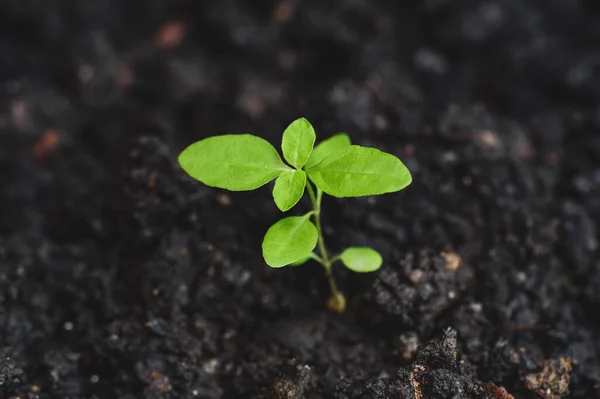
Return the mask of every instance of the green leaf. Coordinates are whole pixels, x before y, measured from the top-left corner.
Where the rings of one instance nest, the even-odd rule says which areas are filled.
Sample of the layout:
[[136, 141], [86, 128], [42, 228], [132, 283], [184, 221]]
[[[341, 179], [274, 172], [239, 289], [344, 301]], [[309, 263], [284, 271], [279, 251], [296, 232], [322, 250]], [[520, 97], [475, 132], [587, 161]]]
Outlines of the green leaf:
[[372, 248], [364, 247], [351, 247], [343, 251], [339, 256], [344, 265], [349, 269], [355, 272], [371, 272], [380, 268], [382, 264], [382, 258], [380, 254]]
[[212, 136], [190, 145], [179, 156], [178, 161], [182, 168], [192, 177], [211, 187], [216, 187], [236, 191], [243, 191], [252, 190], [262, 186], [272, 180], [283, 172], [291, 169], [283, 163], [277, 151], [270, 143], [263, 139], [249, 134]]
[[314, 184], [327, 194], [337, 197], [352, 197], [382, 194], [401, 190], [410, 184], [412, 180], [411, 174], [406, 167], [397, 157], [374, 148], [353, 145], [343, 150], [334, 152], [328, 156], [321, 162], [305, 171]]
[[263, 256], [266, 262], [270, 267], [277, 268], [285, 266], [298, 261], [308, 256], [317, 245], [318, 235], [317, 229], [309, 219], [309, 214], [302, 216], [295, 216], [282, 219], [277, 222], [269, 228], [264, 238], [262, 245]]
[[306, 163], [312, 151], [316, 136], [315, 132], [311, 124], [304, 118], [300, 118], [291, 123], [284, 131], [282, 141], [282, 149], [284, 157], [288, 163], [298, 169], [302, 168]]
[[274, 201], [279, 209], [284, 212], [292, 208], [301, 198], [304, 193], [306, 182], [306, 175], [304, 171], [300, 170], [295, 170], [291, 171], [284, 171], [276, 180], [273, 192]]
[[339, 133], [323, 141], [316, 146], [310, 156], [306, 164], [306, 169], [314, 166], [320, 162], [327, 156], [332, 153], [336, 151], [341, 150], [351, 145], [350, 139], [348, 135], [344, 133]]

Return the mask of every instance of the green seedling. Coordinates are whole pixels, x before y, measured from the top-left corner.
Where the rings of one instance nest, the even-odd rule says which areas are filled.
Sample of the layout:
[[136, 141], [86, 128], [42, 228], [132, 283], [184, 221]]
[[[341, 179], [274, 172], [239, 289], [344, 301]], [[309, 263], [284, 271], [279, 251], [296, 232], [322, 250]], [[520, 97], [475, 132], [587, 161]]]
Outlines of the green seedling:
[[312, 125], [303, 117], [291, 123], [283, 133], [281, 146], [286, 164], [272, 145], [263, 139], [249, 134], [235, 134], [210, 137], [192, 144], [181, 153], [178, 160], [182, 168], [192, 177], [209, 186], [235, 191], [254, 190], [276, 179], [273, 190], [274, 202], [281, 211], [286, 212], [296, 205], [307, 191], [313, 209], [303, 215], [283, 218], [269, 228], [262, 243], [262, 251], [265, 262], [271, 267], [298, 266], [312, 259], [323, 266], [332, 293], [327, 306], [333, 311], [342, 312], [346, 305], [345, 297], [338, 289], [332, 273], [332, 265], [339, 260], [350, 270], [361, 273], [376, 271], [382, 264], [382, 258], [378, 252], [368, 247], [351, 247], [334, 256], [330, 256], [325, 244], [321, 220], [321, 204], [324, 193], [338, 198], [376, 195], [400, 191], [413, 181], [410, 172], [397, 157], [374, 148], [352, 145], [348, 135], [341, 133], [333, 136], [314, 147], [316, 135]]

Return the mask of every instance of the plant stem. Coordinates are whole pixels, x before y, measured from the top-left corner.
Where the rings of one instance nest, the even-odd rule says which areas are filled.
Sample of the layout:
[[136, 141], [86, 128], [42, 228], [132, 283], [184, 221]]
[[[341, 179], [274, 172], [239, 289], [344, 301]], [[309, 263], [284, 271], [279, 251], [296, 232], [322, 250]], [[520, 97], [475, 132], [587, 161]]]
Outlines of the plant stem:
[[316, 261], [321, 264], [323, 264], [323, 259], [321, 257], [314, 253], [310, 253], [312, 254], [309, 254], [309, 258], [310, 258]]
[[316, 196], [312, 187], [310, 183], [307, 184], [309, 195], [313, 204], [314, 211], [313, 215], [315, 220], [315, 224], [317, 228], [319, 234], [318, 239], [319, 250], [323, 259], [326, 264], [323, 266], [331, 267], [326, 247], [324, 241], [320, 215], [321, 209], [322, 191], [318, 189]]
[[318, 188], [316, 194], [310, 182], [307, 182], [307, 188], [314, 210], [313, 216], [318, 233], [318, 244], [321, 257], [321, 263], [324, 267], [327, 280], [330, 287], [331, 295], [327, 304], [330, 309], [339, 313], [343, 312], [345, 310], [346, 302], [344, 295], [338, 290], [332, 271], [332, 265], [336, 258], [330, 259], [325, 245], [323, 231], [321, 225], [321, 204], [323, 191]]

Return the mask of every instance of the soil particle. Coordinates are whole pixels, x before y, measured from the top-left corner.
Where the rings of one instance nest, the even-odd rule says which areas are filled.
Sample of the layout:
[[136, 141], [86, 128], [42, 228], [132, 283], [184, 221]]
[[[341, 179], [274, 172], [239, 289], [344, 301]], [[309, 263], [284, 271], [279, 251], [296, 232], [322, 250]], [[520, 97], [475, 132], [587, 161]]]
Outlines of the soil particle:
[[411, 332], [404, 333], [399, 336], [396, 343], [398, 349], [402, 357], [406, 361], [410, 361], [413, 357], [414, 353], [419, 345], [419, 337], [416, 333], [411, 331]]
[[525, 387], [535, 393], [540, 397], [546, 399], [559, 399], [568, 394], [572, 368], [574, 363], [572, 359], [564, 358], [552, 359], [546, 360], [539, 365], [542, 370], [537, 373], [528, 374], [525, 378]]
[[488, 399], [516, 399], [508, 393], [504, 387], [497, 387], [493, 382], [488, 382], [485, 386], [483, 392], [483, 398]]
[[59, 144], [60, 140], [60, 133], [55, 129], [48, 129], [40, 139], [40, 140], [35, 143], [32, 148], [33, 153], [37, 159], [42, 159]]
[[304, 393], [313, 381], [312, 371], [310, 367], [293, 362], [292, 362], [284, 367], [284, 371], [278, 376], [269, 389], [267, 397], [269, 399], [305, 399]]

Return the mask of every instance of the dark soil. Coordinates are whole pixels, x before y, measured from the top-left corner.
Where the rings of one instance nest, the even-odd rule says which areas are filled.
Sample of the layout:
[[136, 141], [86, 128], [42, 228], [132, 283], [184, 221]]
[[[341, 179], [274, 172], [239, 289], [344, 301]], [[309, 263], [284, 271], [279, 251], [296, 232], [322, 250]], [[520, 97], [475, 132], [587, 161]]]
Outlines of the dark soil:
[[[334, 399], [401, 398], [600, 398], [600, 2], [589, 0], [272, 1], [110, 0], [1, 0], [0, 13], [0, 396], [23, 398], [281, 398]], [[229, 193], [204, 186], [185, 175], [175, 162], [179, 151], [191, 142], [214, 134], [252, 132], [276, 144], [285, 125], [301, 115], [312, 121], [321, 138], [345, 130], [357, 144], [375, 146], [401, 157], [413, 173], [414, 183], [403, 192], [372, 198], [324, 201], [328, 246], [371, 245], [384, 254], [384, 268], [370, 275], [355, 275], [339, 267], [334, 271], [350, 305], [342, 316], [326, 312], [324, 304], [329, 292], [318, 265], [272, 270], [263, 263], [259, 246], [265, 230], [281, 215], [270, 199], [270, 187], [247, 193]]]

